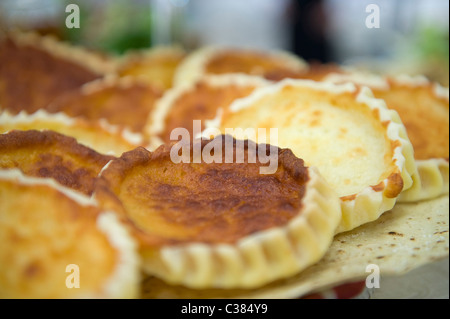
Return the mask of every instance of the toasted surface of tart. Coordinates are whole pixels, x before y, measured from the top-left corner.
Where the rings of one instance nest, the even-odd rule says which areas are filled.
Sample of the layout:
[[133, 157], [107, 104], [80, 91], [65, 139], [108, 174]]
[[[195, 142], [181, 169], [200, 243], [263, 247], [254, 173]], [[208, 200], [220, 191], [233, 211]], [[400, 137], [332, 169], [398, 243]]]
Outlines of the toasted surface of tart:
[[6, 38], [0, 41], [0, 108], [6, 109], [11, 113], [16, 114], [23, 110], [29, 113], [33, 113], [39, 109], [45, 108], [50, 102], [60, 94], [81, 86], [83, 84], [101, 77], [101, 74], [97, 73], [90, 69], [69, 59], [65, 59], [61, 56], [55, 56], [49, 50], [41, 48], [38, 44], [20, 43], [12, 40], [12, 38]]
[[120, 298], [137, 296], [138, 280], [138, 261], [135, 243], [126, 230], [113, 213], [101, 213], [98, 207], [93, 206], [87, 197], [56, 187], [52, 180], [26, 177], [15, 170], [0, 171], [0, 236], [2, 243], [0, 250], [0, 297], [5, 298]]
[[63, 185], [88, 195], [92, 194], [95, 180], [103, 167], [115, 157], [100, 154], [93, 150], [80, 144], [73, 138], [51, 131], [41, 131], [32, 130], [28, 131], [14, 131], [4, 134], [0, 134], [0, 148], [1, 152], [0, 161], [0, 169], [18, 168], [26, 175], [48, 178], [52, 178]]
[[52, 102], [48, 107], [48, 111], [52, 113], [62, 112], [73, 117], [81, 117], [92, 121], [97, 122], [101, 119], [107, 120], [110, 124], [129, 129], [131, 131], [140, 133], [143, 129], [147, 118], [152, 110], [156, 101], [162, 96], [161, 92], [150, 85], [136, 82], [130, 79], [107, 79], [92, 82], [72, 91], [61, 95]]
[[39, 110], [32, 115], [22, 112], [14, 116], [6, 112], [0, 113], [0, 133], [5, 133], [14, 130], [51, 130], [76, 139], [78, 143], [82, 144], [102, 154], [119, 156], [124, 152], [131, 150], [138, 146], [143, 144], [143, 139], [141, 134], [132, 133], [128, 131], [101, 121], [93, 123], [81, 118], [72, 118], [62, 113], [50, 114], [43, 110]]
[[[193, 146], [191, 152], [183, 155], [183, 162], [173, 161], [171, 153], [178, 144], [161, 145], [153, 154], [140, 147], [111, 162], [102, 173], [94, 194], [95, 198], [106, 207], [122, 212], [134, 227], [136, 235], [140, 240], [146, 271], [171, 282], [176, 282], [195, 287], [207, 287], [256, 286], [298, 271], [318, 260], [329, 244], [341, 216], [337, 197], [314, 171], [305, 167], [302, 160], [295, 157], [290, 150], [244, 141], [238, 142], [229, 136], [220, 136], [215, 139], [183, 144]], [[251, 159], [260, 151], [277, 157], [277, 167], [273, 174], [260, 174], [260, 168], [265, 165], [259, 161], [260, 157], [253, 163]], [[196, 156], [194, 148], [205, 154], [212, 147], [210, 142], [218, 148], [213, 147], [218, 162], [206, 162]], [[225, 163], [225, 153], [233, 150], [244, 159], [243, 163]], [[241, 268], [242, 258], [250, 258], [248, 269]], [[283, 252], [282, 256], [273, 250], [276, 245]], [[260, 249], [266, 250], [266, 256], [262, 257]], [[178, 253], [178, 258], [167, 256]], [[188, 259], [195, 260], [193, 265]], [[185, 278], [191, 272], [191, 278]]]
[[[396, 198], [404, 188], [410, 187], [412, 182], [410, 174], [415, 168], [412, 147], [406, 136], [406, 132], [396, 113], [387, 109], [383, 101], [374, 99], [369, 89], [360, 91], [352, 84], [337, 86], [327, 83], [289, 79], [272, 86], [257, 89], [249, 96], [231, 105], [218, 122], [220, 131], [224, 132], [226, 128], [263, 129], [278, 128], [278, 146], [292, 149], [295, 155], [305, 160], [306, 165], [316, 166], [327, 181], [340, 196], [345, 206], [341, 230], [348, 230], [361, 224], [378, 218], [381, 213], [393, 207]], [[237, 138], [246, 138], [244, 131], [236, 135]], [[364, 199], [358, 205], [357, 198], [359, 193]], [[372, 203], [370, 207], [364, 206]]]
[[157, 102], [155, 111], [151, 115], [149, 119], [146, 131], [151, 136], [157, 135], [163, 143], [168, 143], [171, 141], [170, 137], [173, 130], [177, 128], [184, 128], [188, 130], [191, 138], [195, 138], [193, 130], [194, 124], [194, 120], [201, 121], [199, 131], [203, 131], [207, 120], [212, 120], [216, 117], [219, 110], [229, 105], [237, 99], [247, 96], [256, 88], [271, 83], [257, 77], [253, 77], [241, 75], [232, 75], [231, 74], [218, 76], [206, 76], [191, 85], [182, 86], [174, 88], [166, 92], [165, 96]]
[[157, 48], [152, 48], [147, 51], [127, 53], [119, 63], [116, 71], [118, 75], [122, 77], [129, 76], [137, 78], [158, 88], [164, 90], [171, 88], [173, 85], [173, 79], [176, 69], [187, 54], [182, 49], [173, 47], [155, 47]]
[[[308, 178], [307, 170], [300, 159], [295, 158], [289, 150], [279, 150], [279, 160], [280, 165], [275, 174], [261, 175], [259, 170], [261, 163], [191, 163], [174, 163], [171, 158], [172, 143], [160, 147], [152, 153], [142, 148], [126, 153], [119, 159], [112, 162], [102, 174], [102, 179], [107, 180], [114, 188], [116, 195], [121, 201], [128, 216], [138, 228], [143, 230], [156, 245], [173, 244], [188, 242], [223, 243], [234, 243], [241, 238], [258, 231], [285, 224], [301, 210], [301, 201]], [[249, 150], [245, 150], [243, 154], [246, 162]], [[202, 143], [201, 150], [208, 144], [209, 140]], [[126, 178], [119, 180], [122, 176]]]

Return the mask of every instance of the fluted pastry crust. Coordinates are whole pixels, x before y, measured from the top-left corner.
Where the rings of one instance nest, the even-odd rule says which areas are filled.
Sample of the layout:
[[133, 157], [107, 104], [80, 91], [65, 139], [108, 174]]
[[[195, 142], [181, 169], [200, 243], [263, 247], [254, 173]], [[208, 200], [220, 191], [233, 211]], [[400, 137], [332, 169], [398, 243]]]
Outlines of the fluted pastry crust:
[[[195, 288], [217, 287], [224, 288], [252, 288], [297, 273], [320, 259], [330, 244], [341, 216], [338, 197], [315, 169], [304, 167], [302, 161], [294, 156], [290, 150], [274, 148], [278, 153], [278, 170], [273, 175], [259, 175], [258, 164], [240, 163], [173, 163], [168, 156], [173, 145], [163, 145], [152, 153], [140, 148], [125, 154], [120, 158], [111, 162], [102, 172], [93, 197], [106, 207], [118, 211], [135, 228], [135, 235], [140, 241], [145, 271], [173, 284], [180, 284]], [[245, 141], [245, 156], [250, 155], [252, 142]], [[203, 150], [209, 141], [197, 142], [192, 145], [200, 145]], [[218, 139], [231, 138], [219, 135]], [[232, 147], [236, 149], [235, 139]]]

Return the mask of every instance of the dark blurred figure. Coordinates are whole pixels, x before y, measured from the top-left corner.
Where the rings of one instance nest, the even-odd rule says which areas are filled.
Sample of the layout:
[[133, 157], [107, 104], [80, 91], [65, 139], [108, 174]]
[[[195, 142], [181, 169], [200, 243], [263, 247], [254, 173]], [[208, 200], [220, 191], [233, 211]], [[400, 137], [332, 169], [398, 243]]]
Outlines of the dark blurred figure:
[[293, 0], [289, 13], [292, 23], [292, 48], [295, 53], [308, 61], [313, 61], [325, 63], [331, 61], [329, 46], [326, 35], [327, 25], [326, 27], [327, 18], [322, 0]]

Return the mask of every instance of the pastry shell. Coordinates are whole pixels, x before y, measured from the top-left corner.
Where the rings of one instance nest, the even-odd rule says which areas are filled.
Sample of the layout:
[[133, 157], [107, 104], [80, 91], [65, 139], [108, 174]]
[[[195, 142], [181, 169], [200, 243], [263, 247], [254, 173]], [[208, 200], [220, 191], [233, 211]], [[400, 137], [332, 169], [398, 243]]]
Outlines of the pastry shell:
[[[141, 148], [126, 153], [120, 158], [111, 162], [102, 172], [93, 197], [103, 206], [118, 211], [135, 229], [135, 236], [140, 239], [144, 271], [171, 284], [179, 284], [196, 289], [209, 288], [254, 288], [278, 279], [288, 277], [317, 262], [326, 252], [332, 240], [341, 216], [339, 198], [314, 168], [305, 168], [301, 160], [297, 158], [288, 150], [275, 149], [279, 152], [279, 162], [295, 181], [306, 172], [308, 177], [301, 200], [300, 210], [294, 212], [293, 218], [277, 225], [241, 234], [231, 241], [226, 240], [227, 236], [209, 232], [207, 238], [194, 236], [186, 240], [168, 239], [161, 240], [157, 239], [130, 216], [139, 204], [130, 204], [125, 207], [121, 193], [122, 188], [130, 189], [126, 181], [128, 177], [138, 176], [146, 181], [146, 175], [152, 176], [152, 162], [167, 157], [172, 145], [163, 145], [152, 153]], [[234, 182], [212, 179], [216, 188], [210, 191], [225, 198], [223, 185]], [[246, 223], [257, 225], [259, 210], [253, 210], [254, 218], [250, 220], [242, 219], [242, 225], [238, 227], [239, 231], [246, 228]], [[190, 184], [207, 177], [220, 175], [204, 173], [197, 176], [188, 176]], [[229, 186], [238, 190], [243, 185], [235, 181], [236, 186]], [[196, 140], [193, 145], [200, 142], [204, 146], [205, 142]], [[270, 202], [270, 191], [265, 195]], [[192, 229], [189, 225], [183, 233]], [[146, 214], [145, 210], [135, 217]], [[138, 182], [139, 189], [145, 186]], [[207, 228], [218, 226], [213, 223]], [[194, 215], [190, 220], [198, 220]], [[232, 138], [221, 135], [219, 138]], [[195, 171], [199, 166], [192, 166]], [[226, 214], [233, 214], [227, 210]], [[212, 166], [205, 165], [206, 169]]]
[[[360, 89], [350, 83], [342, 85], [304, 80], [287, 79], [272, 85], [257, 89], [247, 97], [236, 101], [223, 111], [223, 116], [214, 124], [223, 134], [229, 128], [253, 128], [278, 129], [278, 146], [292, 149], [295, 155], [304, 159], [307, 165], [316, 166], [324, 177], [341, 197], [342, 219], [337, 231], [338, 233], [350, 230], [368, 222], [375, 220], [383, 213], [393, 208], [401, 191], [409, 189], [412, 184], [411, 176], [416, 170], [412, 146], [407, 136], [405, 128], [396, 112], [387, 108], [384, 101], [374, 98], [369, 88]], [[242, 135], [235, 138], [246, 138]]]
[[402, 75], [386, 77], [353, 71], [346, 74], [330, 74], [324, 81], [339, 83], [350, 82], [371, 87], [376, 97], [385, 99], [388, 107], [397, 111], [402, 119], [414, 148], [417, 170], [412, 176], [413, 186], [400, 194], [398, 202], [412, 202], [430, 199], [443, 194], [448, 194], [449, 188], [449, 165], [448, 161], [449, 139], [449, 124], [448, 120], [449, 104], [449, 89], [432, 82], [422, 76], [414, 76]]

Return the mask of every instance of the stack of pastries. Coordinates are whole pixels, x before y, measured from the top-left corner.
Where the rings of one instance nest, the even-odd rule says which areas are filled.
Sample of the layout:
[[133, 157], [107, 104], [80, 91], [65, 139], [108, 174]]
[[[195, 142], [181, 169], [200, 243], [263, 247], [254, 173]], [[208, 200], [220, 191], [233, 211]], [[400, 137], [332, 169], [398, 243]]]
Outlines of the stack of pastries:
[[448, 255], [449, 127], [449, 90], [423, 77], [391, 76], [365, 73], [337, 65], [311, 65], [291, 53], [226, 47], [204, 47], [189, 53], [178, 47], [156, 48], [129, 53], [117, 59], [34, 34], [12, 33], [0, 37], [0, 240], [0, 298], [298, 298], [327, 287], [365, 278], [367, 265], [377, 264], [382, 274], [397, 275]]

